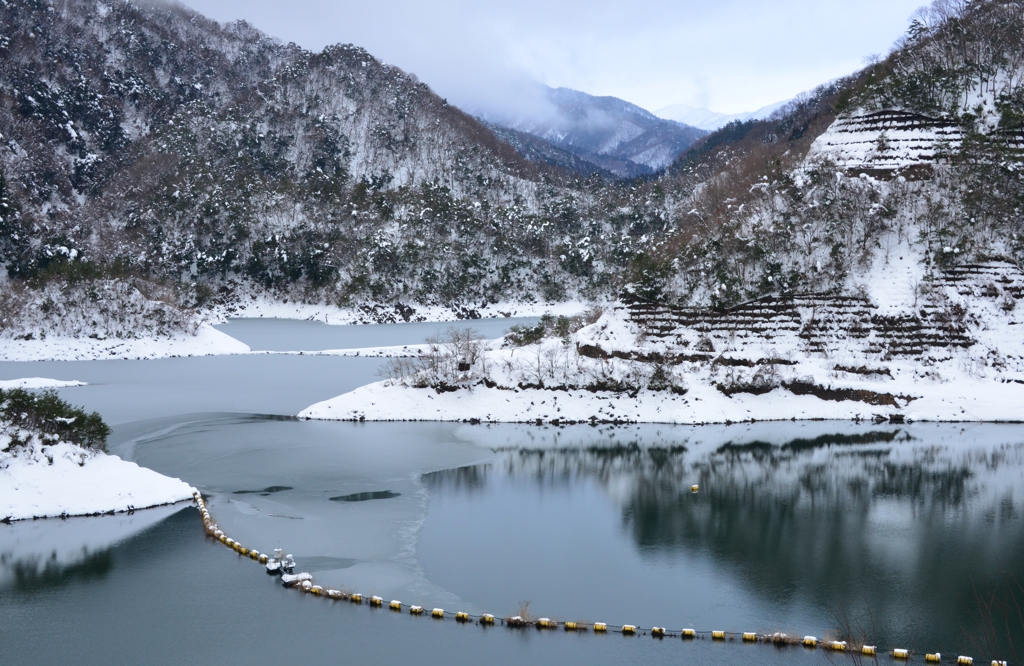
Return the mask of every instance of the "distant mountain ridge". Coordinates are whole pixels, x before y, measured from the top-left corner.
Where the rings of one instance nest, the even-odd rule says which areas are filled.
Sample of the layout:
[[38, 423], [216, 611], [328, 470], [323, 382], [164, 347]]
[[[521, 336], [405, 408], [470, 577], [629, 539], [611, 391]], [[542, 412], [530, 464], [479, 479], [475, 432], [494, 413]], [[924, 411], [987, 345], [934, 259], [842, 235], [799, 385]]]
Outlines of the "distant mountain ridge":
[[726, 114], [713, 111], [709, 109], [680, 104], [671, 105], [657, 110], [654, 114], [660, 118], [673, 121], [708, 131], [714, 131], [731, 122], [737, 121], [760, 120], [768, 118], [772, 113], [785, 105], [788, 100], [761, 107], [757, 111], [734, 114]]
[[[573, 154], [598, 170], [610, 172], [621, 179], [649, 175], [667, 167], [682, 153], [707, 133], [703, 130], [659, 118], [645, 109], [618, 98], [607, 96], [600, 97], [567, 88], [551, 88], [537, 83], [534, 103], [501, 110], [471, 111], [489, 124], [538, 138], [563, 151]], [[578, 172], [577, 168], [556, 162], [550, 162]]]

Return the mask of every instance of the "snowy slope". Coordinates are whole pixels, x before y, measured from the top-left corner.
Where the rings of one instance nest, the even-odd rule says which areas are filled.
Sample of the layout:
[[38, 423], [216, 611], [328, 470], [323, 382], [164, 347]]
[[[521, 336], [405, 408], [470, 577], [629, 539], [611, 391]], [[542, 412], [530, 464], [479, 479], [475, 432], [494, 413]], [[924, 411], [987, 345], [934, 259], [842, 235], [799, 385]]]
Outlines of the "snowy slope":
[[869, 111], [838, 118], [812, 145], [808, 158], [825, 157], [834, 161], [839, 167], [850, 170], [893, 170], [922, 165], [930, 165], [946, 161], [960, 150], [963, 138], [963, 130], [957, 123], [899, 110]]
[[492, 124], [531, 135], [620, 177], [630, 177], [652, 173], [669, 165], [685, 150], [704, 134], [702, 130], [682, 124], [666, 121], [635, 105], [614, 97], [592, 95], [566, 88], [551, 88], [538, 84], [524, 92], [530, 100], [511, 100], [503, 108], [475, 110], [476, 114]]
[[312, 406], [299, 415], [304, 418], [372, 420], [468, 420], [522, 422], [648, 422], [689, 423], [790, 419], [871, 419], [955, 421], [1024, 421], [1024, 322], [1016, 304], [1024, 298], [1024, 272], [1005, 262], [951, 267], [932, 280], [932, 292], [921, 296], [922, 263], [909, 246], [902, 257], [877, 265], [860, 279], [862, 293], [855, 296], [808, 294], [785, 299], [768, 297], [725, 311], [674, 307], [638, 302], [620, 305], [565, 340], [548, 338], [527, 347], [504, 348], [493, 342], [467, 372], [438, 378], [426, 371], [377, 383]]

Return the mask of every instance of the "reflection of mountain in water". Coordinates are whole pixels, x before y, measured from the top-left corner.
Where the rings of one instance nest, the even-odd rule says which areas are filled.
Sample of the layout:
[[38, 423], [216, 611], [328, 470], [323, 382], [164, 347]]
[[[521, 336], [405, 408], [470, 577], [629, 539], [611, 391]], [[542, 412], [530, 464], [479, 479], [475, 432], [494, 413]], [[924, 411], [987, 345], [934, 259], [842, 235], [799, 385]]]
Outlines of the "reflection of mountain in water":
[[[623, 445], [608, 448], [576, 447], [507, 451], [489, 468], [470, 468], [434, 475], [433, 488], [483, 487], [489, 474], [536, 480], [537, 484], [566, 486], [583, 480], [596, 481], [620, 508], [623, 522], [643, 557], [665, 558], [680, 550], [705, 554], [743, 579], [746, 587], [771, 599], [801, 598], [829, 612], [840, 605], [864, 626], [911, 636], [921, 618], [936, 627], [972, 627], [979, 632], [974, 590], [1005, 590], [1009, 575], [1024, 582], [1024, 528], [1017, 488], [1024, 487], [1024, 432], [1013, 427], [966, 432], [909, 428], [817, 435], [774, 443], [756, 437], [699, 442], [690, 430], [686, 447]], [[1018, 645], [1024, 642], [1018, 619], [1012, 631]], [[701, 486], [698, 495], [690, 492], [691, 483]]]

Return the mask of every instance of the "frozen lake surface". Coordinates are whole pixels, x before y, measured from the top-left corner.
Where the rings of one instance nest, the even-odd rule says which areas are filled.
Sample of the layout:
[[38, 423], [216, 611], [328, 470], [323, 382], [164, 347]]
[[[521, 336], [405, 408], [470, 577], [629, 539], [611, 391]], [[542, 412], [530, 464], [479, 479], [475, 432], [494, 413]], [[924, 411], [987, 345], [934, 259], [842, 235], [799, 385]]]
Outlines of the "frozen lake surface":
[[[90, 382], [59, 393], [73, 403], [100, 411], [114, 427], [110, 451], [199, 487], [225, 533], [263, 551], [283, 546], [321, 583], [432, 608], [511, 615], [527, 600], [533, 614], [557, 619], [829, 636], [845, 633], [887, 647], [1011, 660], [1004, 630], [994, 651], [984, 642], [992, 618], [979, 613], [975, 593], [1007, 595], [1013, 576], [1024, 582], [1024, 427], [1016, 425], [788, 423], [701, 427], [630, 426], [618, 428], [307, 422], [290, 418], [303, 407], [376, 379], [380, 359], [319, 356], [249, 355], [159, 360], [0, 364], [0, 380], [34, 376]], [[316, 660], [415, 660], [420, 663], [828, 663], [825, 652], [730, 644], [479, 628], [316, 599], [283, 589], [257, 566], [204, 538], [195, 508], [171, 507], [122, 516], [0, 525], [0, 638], [6, 663], [212, 663], [307, 663]], [[283, 351], [418, 343], [433, 332], [421, 325], [335, 327], [305, 322], [244, 320], [221, 328], [252, 346]], [[468, 323], [497, 336], [510, 321]], [[315, 341], [311, 328], [350, 329]], [[1009, 635], [1024, 646], [1018, 618]]]

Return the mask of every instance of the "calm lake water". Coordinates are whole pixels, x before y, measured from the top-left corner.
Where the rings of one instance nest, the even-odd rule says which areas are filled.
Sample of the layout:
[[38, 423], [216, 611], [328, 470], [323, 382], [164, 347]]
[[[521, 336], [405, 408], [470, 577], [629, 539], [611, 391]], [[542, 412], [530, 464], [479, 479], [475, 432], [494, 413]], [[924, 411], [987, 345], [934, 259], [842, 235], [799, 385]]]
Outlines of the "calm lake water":
[[[1020, 617], [1005, 621], [1003, 603], [1024, 597], [1015, 580], [1024, 583], [1024, 427], [1011, 425], [786, 423], [700, 427], [633, 426], [616, 428], [410, 423], [324, 423], [291, 419], [303, 407], [376, 379], [377, 359], [282, 354], [161, 360], [0, 364], [0, 379], [33, 376], [86, 380], [91, 386], [60, 390], [63, 398], [102, 412], [113, 425], [112, 452], [200, 487], [225, 532], [262, 552], [283, 546], [323, 584], [435, 608], [512, 615], [527, 601], [531, 614], [561, 619], [840, 637], [926, 652], [1016, 660], [1012, 645], [1024, 647]], [[825, 651], [639, 637], [581, 635], [465, 626], [320, 599], [285, 590], [259, 566], [204, 538], [196, 509], [182, 505], [105, 518], [33, 521], [0, 528], [0, 663], [305, 663], [317, 660], [415, 660], [421, 663], [828, 663]], [[223, 327], [250, 345], [277, 351], [418, 343], [433, 332], [423, 325], [345, 327], [342, 335], [310, 322], [246, 321]]]

